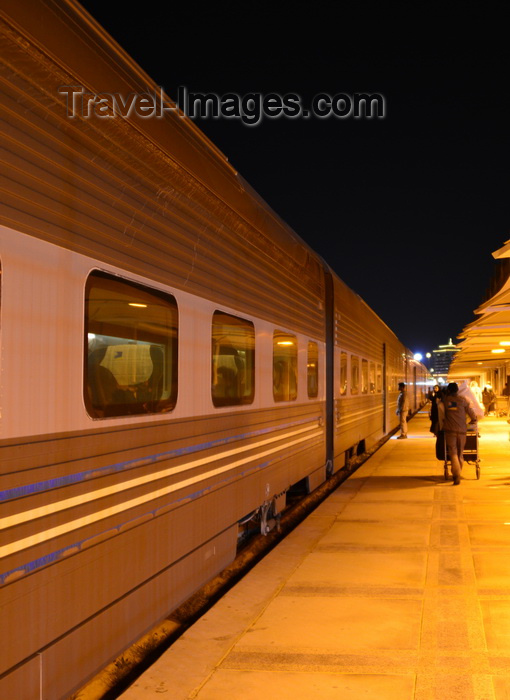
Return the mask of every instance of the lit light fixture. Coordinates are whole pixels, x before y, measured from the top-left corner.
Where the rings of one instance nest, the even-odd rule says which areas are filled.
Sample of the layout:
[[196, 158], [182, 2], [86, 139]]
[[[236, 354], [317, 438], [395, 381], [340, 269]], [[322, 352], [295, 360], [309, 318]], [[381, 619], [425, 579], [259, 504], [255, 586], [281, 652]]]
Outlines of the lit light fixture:
[[477, 365], [481, 365], [484, 363], [480, 362], [477, 362]]
[[130, 302], [128, 305], [132, 307], [143, 308], [147, 308], [147, 304]]
[[430, 368], [430, 372], [434, 372], [435, 371], [434, 368]]
[[282, 346], [290, 346], [294, 344], [293, 341], [279, 341], [278, 340], [277, 345]]
[[500, 340], [499, 345], [504, 346], [510, 346], [510, 341], [501, 341]]
[[414, 359], [419, 362], [420, 361], [424, 358], [423, 357], [421, 353], [415, 353], [414, 355]]
[[430, 359], [431, 357], [431, 353], [429, 352], [427, 353], [426, 354], [426, 358]]
[[499, 354], [504, 353], [506, 352], [504, 348], [499, 348], [501, 349], [492, 349], [491, 352], [493, 354]]

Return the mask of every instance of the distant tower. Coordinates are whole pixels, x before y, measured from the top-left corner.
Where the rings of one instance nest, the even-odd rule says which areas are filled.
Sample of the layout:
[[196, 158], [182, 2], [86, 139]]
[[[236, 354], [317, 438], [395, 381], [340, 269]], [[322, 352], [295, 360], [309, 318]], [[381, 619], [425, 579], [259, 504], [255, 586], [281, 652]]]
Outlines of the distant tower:
[[458, 348], [452, 343], [452, 339], [450, 337], [448, 345], [440, 345], [438, 349], [433, 350], [433, 362], [434, 376], [438, 382], [441, 377], [445, 381], [446, 381], [450, 365], [456, 352], [460, 352], [460, 348]]

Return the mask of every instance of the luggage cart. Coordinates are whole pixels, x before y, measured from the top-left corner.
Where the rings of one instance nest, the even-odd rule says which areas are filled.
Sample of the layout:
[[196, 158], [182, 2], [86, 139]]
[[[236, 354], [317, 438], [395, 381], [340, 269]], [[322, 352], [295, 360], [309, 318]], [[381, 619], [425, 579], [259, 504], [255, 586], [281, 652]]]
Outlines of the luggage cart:
[[[466, 432], [466, 441], [463, 453], [464, 463], [473, 464], [475, 465], [476, 473], [476, 478], [480, 480], [480, 461], [478, 449], [478, 441], [479, 437], [478, 427], [476, 426], [470, 430], [469, 426]], [[448, 463], [450, 462], [446, 442], [446, 436], [444, 436], [444, 477], [447, 481], [449, 477]]]

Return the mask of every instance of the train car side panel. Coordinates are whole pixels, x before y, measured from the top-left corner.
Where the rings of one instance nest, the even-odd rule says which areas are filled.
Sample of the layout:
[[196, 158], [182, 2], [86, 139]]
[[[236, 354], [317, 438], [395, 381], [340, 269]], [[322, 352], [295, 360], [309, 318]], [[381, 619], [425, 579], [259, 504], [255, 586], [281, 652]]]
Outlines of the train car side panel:
[[353, 452], [365, 449], [396, 427], [399, 421], [395, 415], [397, 392], [396, 380], [401, 381], [405, 375], [402, 357], [405, 349], [390, 330], [365, 303], [361, 298], [335, 276], [334, 280], [335, 328], [335, 370], [334, 381], [335, 403], [335, 468], [340, 468]]

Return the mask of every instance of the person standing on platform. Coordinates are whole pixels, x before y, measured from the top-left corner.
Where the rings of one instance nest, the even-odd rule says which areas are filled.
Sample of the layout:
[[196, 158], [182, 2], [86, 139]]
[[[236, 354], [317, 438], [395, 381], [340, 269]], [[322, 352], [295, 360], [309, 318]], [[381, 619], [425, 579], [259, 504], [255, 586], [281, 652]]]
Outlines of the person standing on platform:
[[442, 399], [442, 394], [439, 385], [435, 385], [433, 388], [433, 391], [430, 396], [431, 405], [430, 416], [431, 422], [430, 431], [437, 437], [440, 430], [439, 423], [438, 408], [438, 404]]
[[444, 418], [443, 427], [445, 434], [446, 447], [450, 458], [452, 475], [454, 485], [459, 485], [463, 461], [463, 454], [466, 441], [467, 419], [469, 417], [472, 423], [476, 423], [477, 417], [470, 401], [458, 394], [458, 385], [455, 383], [450, 383], [443, 398], [444, 410]]
[[495, 395], [491, 386], [485, 386], [485, 387], [482, 393], [482, 398], [486, 416], [489, 415], [492, 408], [492, 405], [495, 399]]
[[482, 409], [483, 407], [484, 409], [483, 397], [483, 393], [476, 380], [472, 380], [470, 383], [470, 388], [474, 395], [476, 400]]
[[407, 395], [406, 386], [404, 382], [400, 382], [398, 386], [400, 393], [398, 397], [396, 414], [400, 417], [400, 428], [401, 434], [397, 439], [407, 439], [407, 419], [409, 408], [409, 403]]

